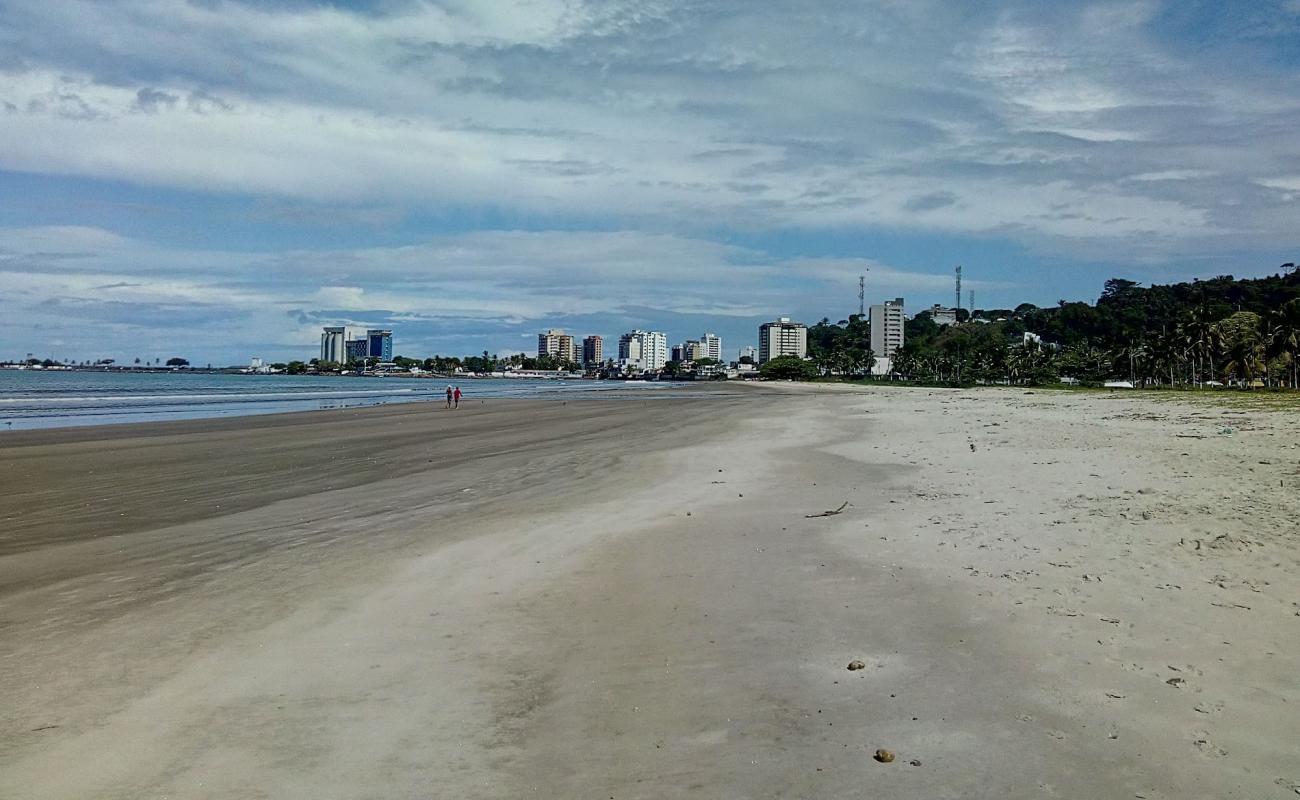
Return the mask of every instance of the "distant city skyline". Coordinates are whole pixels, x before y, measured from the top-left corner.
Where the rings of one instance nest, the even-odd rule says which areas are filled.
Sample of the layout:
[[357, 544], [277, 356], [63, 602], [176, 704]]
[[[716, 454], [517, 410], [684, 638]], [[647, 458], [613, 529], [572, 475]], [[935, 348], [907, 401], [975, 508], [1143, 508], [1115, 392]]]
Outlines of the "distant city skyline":
[[915, 309], [952, 302], [954, 265], [984, 309], [1096, 299], [1108, 277], [1160, 284], [1227, 273], [1260, 277], [1299, 257], [1300, 1], [1150, 2], [773, 2], [712, 7], [671, 0], [643, 7], [559, 0], [478, 4], [137, 0], [0, 3], [0, 283], [6, 296], [0, 338], [15, 356], [141, 359], [180, 355], [200, 364], [313, 358], [322, 326], [401, 331], [395, 354], [534, 352], [537, 332], [552, 327], [613, 338], [635, 328], [665, 332], [673, 344], [714, 331], [734, 350], [776, 313], [811, 323], [856, 312], [858, 275], [874, 302], [903, 295]]

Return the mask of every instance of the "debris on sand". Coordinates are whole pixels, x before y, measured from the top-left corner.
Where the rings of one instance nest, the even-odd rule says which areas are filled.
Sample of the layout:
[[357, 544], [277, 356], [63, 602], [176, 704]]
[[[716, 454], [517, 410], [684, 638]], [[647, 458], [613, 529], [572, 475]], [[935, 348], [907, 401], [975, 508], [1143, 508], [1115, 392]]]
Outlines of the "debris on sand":
[[814, 514], [805, 515], [805, 518], [816, 518], [834, 516], [842, 513], [848, 506], [850, 502], [846, 501], [838, 508], [833, 510], [829, 510]]
[[878, 748], [875, 752], [873, 758], [880, 763], [892, 763], [895, 759], [895, 755], [892, 751], [882, 748]]
[[855, 671], [864, 669], [866, 665], [862, 660], [855, 659], [850, 661], [846, 668], [850, 671]]

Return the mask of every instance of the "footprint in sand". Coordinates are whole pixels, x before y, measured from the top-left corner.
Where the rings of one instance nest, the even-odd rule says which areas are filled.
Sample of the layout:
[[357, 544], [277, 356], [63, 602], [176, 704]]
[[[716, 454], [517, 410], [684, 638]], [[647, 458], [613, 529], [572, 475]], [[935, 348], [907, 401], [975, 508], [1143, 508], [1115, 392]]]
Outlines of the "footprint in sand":
[[1192, 708], [1199, 713], [1209, 715], [1217, 715], [1222, 713], [1224, 708], [1224, 703], [1220, 702], [1202, 702], [1197, 704]]
[[1226, 750], [1216, 745], [1210, 740], [1209, 733], [1205, 731], [1193, 732], [1193, 743], [1201, 753], [1211, 757], [1223, 757], [1229, 755]]

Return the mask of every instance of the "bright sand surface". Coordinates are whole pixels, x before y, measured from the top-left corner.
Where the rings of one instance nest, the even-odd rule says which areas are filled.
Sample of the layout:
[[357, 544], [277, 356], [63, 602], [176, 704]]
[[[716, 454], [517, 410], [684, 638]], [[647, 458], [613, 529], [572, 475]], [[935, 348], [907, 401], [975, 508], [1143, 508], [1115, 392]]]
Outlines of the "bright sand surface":
[[[470, 403], [456, 413], [417, 405], [229, 420], [0, 435], [0, 798], [78, 798], [1270, 798], [1295, 797], [1300, 781], [1300, 429], [1294, 414], [1123, 394], [767, 386], [712, 388], [682, 399]], [[892, 764], [872, 760], [876, 747], [896, 752]]]

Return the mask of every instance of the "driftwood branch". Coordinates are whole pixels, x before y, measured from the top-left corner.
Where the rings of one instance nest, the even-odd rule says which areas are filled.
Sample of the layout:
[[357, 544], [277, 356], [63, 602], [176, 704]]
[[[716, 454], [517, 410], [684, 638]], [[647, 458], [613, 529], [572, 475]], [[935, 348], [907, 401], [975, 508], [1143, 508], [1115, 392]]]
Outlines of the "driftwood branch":
[[842, 513], [849, 505], [848, 501], [845, 501], [839, 508], [814, 514], [805, 515], [805, 518], [816, 518], [833, 516]]

